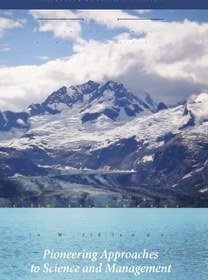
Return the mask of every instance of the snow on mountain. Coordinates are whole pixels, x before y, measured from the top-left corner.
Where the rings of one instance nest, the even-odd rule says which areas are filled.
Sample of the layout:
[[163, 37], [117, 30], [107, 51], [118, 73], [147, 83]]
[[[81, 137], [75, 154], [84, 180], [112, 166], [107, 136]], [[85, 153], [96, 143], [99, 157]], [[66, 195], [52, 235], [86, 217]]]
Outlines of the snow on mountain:
[[[78, 183], [81, 187], [79, 196], [83, 199], [83, 189], [94, 189], [89, 192], [94, 194], [98, 184], [103, 195], [108, 193], [112, 196], [120, 190], [124, 194], [128, 188], [128, 195], [133, 198], [129, 205], [136, 203], [144, 204], [143, 195], [159, 203], [165, 201], [174, 205], [176, 199], [185, 205], [205, 205], [208, 200], [207, 194], [208, 166], [208, 128], [207, 93], [196, 96], [184, 104], [169, 108], [161, 102], [152, 99], [149, 94], [137, 97], [122, 84], [109, 81], [102, 85], [91, 81], [82, 85], [67, 87], [63, 87], [52, 93], [42, 104], [32, 104], [26, 112], [13, 113], [8, 111], [0, 113], [0, 173], [11, 177], [15, 188], [23, 188], [27, 194], [29, 186], [36, 192], [43, 186], [42, 182], [47, 182], [46, 187], [53, 181], [53, 186], [57, 186], [65, 198], [67, 186], [77, 186], [72, 189], [77, 193]], [[97, 197], [93, 199], [93, 204], [100, 203]], [[75, 176], [76, 170], [80, 170], [82, 174]], [[137, 202], [134, 201], [136, 192], [138, 195]], [[43, 193], [51, 190], [45, 188]], [[137, 193], [138, 187], [142, 193]], [[112, 171], [118, 173], [112, 175]], [[120, 176], [121, 170], [124, 175]]]
[[68, 124], [75, 124], [79, 126], [80, 123], [90, 130], [92, 127], [105, 129], [108, 127], [112, 127], [116, 124], [117, 125], [131, 120], [137, 116], [142, 116], [152, 114], [152, 111], [148, 105], [121, 84], [109, 81], [102, 85], [92, 81], [88, 81], [87, 83], [80, 85], [67, 87], [63, 87], [49, 95], [47, 99], [42, 104], [31, 104], [28, 108], [26, 112], [17, 112], [17, 113], [8, 111], [0, 113], [0, 131], [2, 131], [0, 139], [7, 139], [18, 137], [22, 132], [22, 136], [27, 131], [32, 129], [37, 126], [41, 127], [42, 124], [50, 122], [54, 120], [69, 118], [70, 119]]
[[82, 113], [81, 118], [83, 123], [90, 121], [95, 120], [101, 116], [104, 116], [114, 121], [117, 120], [125, 120], [135, 116], [142, 113], [150, 113], [151, 111], [148, 105], [137, 97], [121, 84], [109, 81], [102, 85], [92, 81], [88, 81], [88, 82], [82, 85], [68, 87], [63, 87], [56, 91], [51, 94], [43, 103], [39, 104], [33, 104], [28, 108], [28, 112], [33, 116], [37, 115], [52, 114], [57, 114], [66, 109], [72, 109], [76, 107], [77, 113]]
[[10, 111], [6, 111], [4, 112], [0, 112], [0, 131], [8, 131], [12, 128], [20, 128], [18, 129], [25, 128], [29, 128], [28, 117], [29, 119], [29, 114], [25, 112], [21, 112], [15, 113]]
[[[125, 123], [121, 122], [121, 123], [110, 122], [106, 124], [106, 119], [110, 120], [106, 116], [98, 118], [96, 122], [93, 120], [86, 123], [82, 123], [82, 113], [77, 113], [77, 107], [70, 110], [63, 110], [61, 113], [54, 115], [47, 114], [34, 116], [30, 118], [31, 128], [19, 138], [1, 142], [0, 144], [4, 146], [15, 148], [22, 150], [37, 147], [41, 149], [66, 149], [79, 150], [87, 146], [90, 150], [94, 150], [106, 147], [119, 140], [125, 138], [136, 137], [137, 141], [142, 141], [147, 145], [149, 149], [158, 147], [162, 145], [173, 136], [182, 133], [183, 131], [195, 128], [189, 125], [192, 116], [190, 113], [184, 114], [185, 106], [179, 106], [175, 108], [171, 108], [149, 115], [141, 117], [137, 117]], [[197, 126], [196, 130], [200, 130], [201, 128]]]
[[[73, 153], [82, 151], [88, 157], [96, 151], [102, 149], [106, 149], [109, 147], [123, 145], [119, 142], [123, 139], [136, 139], [132, 142], [142, 143], [142, 149], [146, 150], [142, 158], [137, 160], [142, 162], [149, 157], [148, 151], [159, 148], [177, 135], [184, 134], [191, 130], [201, 133], [207, 134], [207, 123], [201, 123], [195, 124], [196, 112], [200, 112], [199, 106], [204, 106], [201, 100], [197, 99], [186, 104], [175, 107], [158, 110], [158, 102], [155, 101], [147, 94], [141, 98], [137, 97], [122, 84], [109, 81], [103, 85], [90, 81], [82, 85], [68, 87], [63, 87], [57, 91], [52, 93], [42, 104], [32, 104], [28, 109], [28, 113], [20, 113], [4, 112], [0, 114], [0, 124], [7, 127], [8, 131], [1, 132], [0, 143], [0, 147], [5, 147], [25, 151], [31, 151], [44, 153], [44, 157], [49, 158], [53, 158], [54, 164], [58, 165], [57, 158], [58, 151], [67, 151]], [[45, 161], [43, 165], [48, 165]]]
[[190, 102], [185, 105], [181, 105], [174, 108], [168, 108], [164, 106], [163, 110], [158, 110], [159, 103], [155, 101], [147, 94], [140, 99], [136, 96], [122, 84], [109, 81], [103, 85], [90, 81], [82, 85], [68, 87], [63, 87], [57, 91], [52, 93], [42, 104], [32, 104], [28, 109], [28, 113], [14, 113], [8, 112], [0, 114], [0, 124], [5, 125], [5, 116], [8, 120], [6, 126], [9, 127], [21, 128], [22, 135], [13, 133], [13, 138], [11, 141], [11, 134], [6, 141], [6, 134], [2, 133], [0, 145], [21, 149], [30, 149], [36, 146], [42, 149], [81, 149], [82, 147], [89, 146], [91, 150], [106, 147], [119, 139], [134, 137], [139, 141], [143, 141], [148, 144], [149, 148], [154, 147], [158, 147], [173, 136], [180, 133], [186, 129], [190, 129], [195, 125], [194, 120], [194, 112], [199, 110], [200, 102]]

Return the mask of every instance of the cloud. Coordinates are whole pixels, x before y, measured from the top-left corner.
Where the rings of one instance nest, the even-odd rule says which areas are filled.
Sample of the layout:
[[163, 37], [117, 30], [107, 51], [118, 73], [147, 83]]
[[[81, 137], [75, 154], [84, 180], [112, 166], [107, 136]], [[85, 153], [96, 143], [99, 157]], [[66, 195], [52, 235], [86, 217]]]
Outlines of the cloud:
[[140, 9], [141, 10], [135, 10], [138, 14], [142, 15], [148, 13], [153, 11], [151, 10], [147, 10], [149, 9], [144, 10]]
[[103, 10], [82, 10], [77, 12], [79, 16], [84, 18], [86, 22], [93, 21], [110, 29], [126, 27], [127, 26], [132, 26], [132, 22], [130, 21], [121, 21], [117, 19], [128, 18], [135, 18], [135, 16], [131, 15], [128, 13], [124, 11], [120, 10], [107, 10], [109, 11]]
[[[208, 51], [207, 47], [208, 43], [208, 23], [200, 23], [187, 20], [178, 22], [148, 21], [139, 21], [139, 23], [132, 20], [128, 21], [124, 20], [117, 20], [117, 18], [134, 18], [134, 16], [122, 11], [109, 11], [107, 14], [104, 10], [96, 11], [91, 10], [87, 11], [82, 11], [81, 14], [90, 20], [92, 20], [99, 24], [111, 29], [126, 29], [126, 33], [136, 36], [140, 35], [142, 38], [133, 41], [131, 40], [125, 42], [129, 48], [130, 44], [135, 44], [137, 47], [137, 57], [139, 53], [145, 54], [145, 72], [155, 72], [155, 74], [171, 79], [185, 79], [192, 83], [207, 83], [205, 75], [208, 65]], [[193, 59], [195, 62], [193, 65]]]
[[2, 52], [9, 52], [11, 50], [10, 47], [6, 46], [2, 48], [1, 51]]
[[[55, 38], [61, 38], [66, 39], [71, 38], [75, 39], [80, 36], [81, 30], [81, 25], [80, 21], [74, 20], [68, 20], [71, 19], [77, 18], [77, 17], [76, 13], [69, 10], [32, 10], [28, 13], [37, 21], [39, 26], [37, 30], [40, 32], [52, 32]], [[56, 20], [53, 19], [58, 19]], [[65, 20], [62, 19], [67, 19]]]
[[39, 66], [34, 65], [30, 66], [25, 66], [0, 68], [0, 98], [2, 103], [2, 108], [17, 110], [26, 107], [33, 102], [41, 102], [53, 91], [64, 85], [68, 86], [85, 82], [91, 79], [99, 82], [103, 82], [107, 80], [113, 80], [122, 82], [137, 94], [144, 91], [148, 91], [152, 94], [162, 97], [165, 100], [171, 96], [173, 97], [173, 101], [178, 99], [182, 93], [188, 95], [199, 89], [196, 85], [190, 83], [185, 80], [176, 79], [172, 80], [160, 76], [154, 73], [146, 73], [144, 62], [146, 58], [145, 53], [140, 52], [140, 60], [138, 57], [137, 48], [134, 49], [108, 43], [101, 43], [93, 42], [82, 42], [83, 46], [79, 46], [79, 52], [70, 57], [47, 62]]
[[198, 95], [192, 95], [190, 98], [190, 100], [188, 106], [189, 108], [192, 112], [194, 114], [196, 123], [201, 124], [205, 119], [207, 122], [208, 118], [208, 92], [203, 92]]
[[[208, 67], [208, 23], [200, 23], [187, 20], [176, 22], [146, 22], [118, 21], [117, 18], [134, 17], [126, 12], [120, 11], [98, 11], [86, 10], [73, 12], [67, 11], [54, 11], [53, 17], [63, 17], [63, 12], [68, 16], [84, 17], [88, 21], [92, 21], [108, 29], [122, 30], [121, 34], [107, 40], [99, 41], [94, 38], [86, 40], [82, 39], [81, 23], [65, 23], [78, 25], [74, 29], [77, 36], [74, 40], [73, 49], [74, 53], [72, 56], [46, 62], [38, 66], [37, 65], [0, 68], [0, 91], [1, 109], [20, 109], [26, 107], [33, 102], [41, 102], [53, 91], [64, 85], [68, 86], [85, 82], [90, 79], [100, 82], [111, 80], [122, 82], [136, 94], [148, 91], [152, 96], [170, 103], [181, 101], [188, 98], [191, 94], [208, 89], [208, 81], [207, 77]], [[49, 22], [40, 21], [39, 26], [39, 32], [51, 31], [56, 36], [64, 38], [65, 25], [60, 27], [59, 22]], [[52, 16], [52, 11], [32, 11], [33, 18]]]
[[25, 23], [25, 20], [19, 19], [21, 20], [12, 20], [7, 18], [1, 17], [0, 18], [0, 37], [4, 37], [3, 36], [6, 30], [17, 28], [23, 27]]
[[48, 61], [50, 58], [47, 56], [36, 56], [36, 58], [42, 61]]

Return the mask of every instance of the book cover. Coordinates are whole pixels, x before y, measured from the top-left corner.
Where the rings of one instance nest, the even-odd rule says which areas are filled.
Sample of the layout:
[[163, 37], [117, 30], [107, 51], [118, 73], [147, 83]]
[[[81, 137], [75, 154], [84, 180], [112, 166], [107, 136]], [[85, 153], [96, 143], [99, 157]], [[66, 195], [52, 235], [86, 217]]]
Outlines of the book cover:
[[27, 0], [15, 1], [9, 0], [0, 4], [0, 242], [0, 280], [35, 279], [41, 280], [54, 279], [95, 279], [99, 280], [140, 278], [145, 280], [154, 279], [205, 280], [208, 276], [208, 244], [207, 239], [208, 221], [208, 85], [206, 76], [208, 65], [208, 5], [203, 1], [173, 1], [87, 0], [81, 1], [63, 0]]

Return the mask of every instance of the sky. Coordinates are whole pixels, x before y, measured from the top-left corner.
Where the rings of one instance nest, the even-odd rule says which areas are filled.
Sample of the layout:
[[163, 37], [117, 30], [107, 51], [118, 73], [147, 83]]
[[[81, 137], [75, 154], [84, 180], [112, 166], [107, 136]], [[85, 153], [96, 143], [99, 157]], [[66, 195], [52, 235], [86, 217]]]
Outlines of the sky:
[[7, 110], [20, 111], [27, 108], [31, 103], [42, 102], [52, 92], [63, 86], [69, 86], [83, 83], [92, 80], [102, 83], [111, 80], [122, 83], [130, 89], [137, 96], [147, 91], [153, 98], [172, 104], [186, 100], [190, 96], [194, 94], [206, 93], [208, 89], [208, 22], [207, 17], [208, 11], [203, 10], [80, 10], [1, 10], [0, 15], [0, 110]]

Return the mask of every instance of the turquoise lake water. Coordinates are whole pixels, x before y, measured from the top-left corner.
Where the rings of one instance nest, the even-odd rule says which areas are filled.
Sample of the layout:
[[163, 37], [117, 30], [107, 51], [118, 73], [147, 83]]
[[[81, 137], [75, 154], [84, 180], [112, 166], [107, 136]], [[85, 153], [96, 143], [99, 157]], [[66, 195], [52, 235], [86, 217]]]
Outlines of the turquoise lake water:
[[[127, 280], [131, 279], [158, 280], [203, 280], [208, 279], [208, 209], [91, 209], [2, 209], [0, 211], [0, 279], [9, 280], [19, 279], [24, 280], [36, 279], [41, 280], [55, 279], [60, 280], [92, 279], [96, 280], [113, 279]], [[43, 273], [43, 267], [46, 262], [50, 267], [56, 265], [79, 265], [81, 270], [87, 265], [99, 266], [101, 262], [100, 258], [94, 262], [88, 259], [43, 259], [43, 254], [45, 249], [56, 252], [97, 252], [99, 257], [105, 249], [109, 252], [144, 252], [158, 252], [159, 256], [157, 259], [118, 259], [115, 265], [126, 266], [136, 266], [153, 265], [158, 266], [171, 265], [171, 273], [143, 273], [136, 277], [133, 273], [109, 273], [105, 272], [107, 261], [102, 259], [102, 273], [80, 273]], [[40, 273], [31, 273], [32, 264], [40, 266]]]

